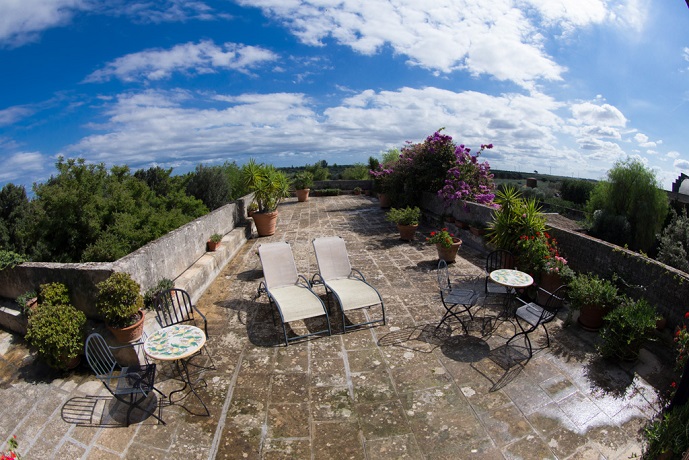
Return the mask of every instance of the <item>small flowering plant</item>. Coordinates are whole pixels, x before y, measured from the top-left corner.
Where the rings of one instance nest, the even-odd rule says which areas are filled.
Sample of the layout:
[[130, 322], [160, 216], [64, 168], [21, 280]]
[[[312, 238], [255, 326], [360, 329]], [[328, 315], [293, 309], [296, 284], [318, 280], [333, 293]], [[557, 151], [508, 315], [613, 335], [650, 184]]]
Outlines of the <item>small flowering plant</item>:
[[0, 460], [18, 460], [22, 458], [16, 451], [18, 447], [18, 443], [16, 435], [13, 435], [7, 442], [8, 446], [8, 450], [0, 452]]
[[558, 274], [564, 271], [567, 266], [567, 261], [559, 252], [557, 240], [546, 232], [537, 232], [533, 236], [521, 235], [517, 244], [519, 252], [520, 264], [522, 259], [526, 266], [524, 268], [529, 272], [533, 274], [541, 273]]
[[439, 244], [443, 247], [450, 248], [454, 242], [462, 242], [454, 236], [454, 234], [450, 233], [447, 228], [443, 228], [440, 230], [431, 232], [430, 237], [427, 238], [426, 241], [431, 244]]
[[[676, 328], [674, 340], [677, 348], [677, 356], [675, 369], [680, 373], [683, 371], [689, 355], [689, 331], [686, 324], [681, 325]], [[689, 318], [689, 312], [686, 312], [684, 316], [686, 322]]]

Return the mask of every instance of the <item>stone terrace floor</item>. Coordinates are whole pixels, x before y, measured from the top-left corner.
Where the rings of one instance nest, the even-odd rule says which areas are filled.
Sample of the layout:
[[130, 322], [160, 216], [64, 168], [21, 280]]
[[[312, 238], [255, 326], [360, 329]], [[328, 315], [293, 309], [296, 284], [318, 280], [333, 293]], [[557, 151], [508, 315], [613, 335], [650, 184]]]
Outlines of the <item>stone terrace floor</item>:
[[[515, 458], [622, 459], [641, 453], [641, 428], [659, 409], [655, 387], [666, 388], [667, 380], [657, 355], [644, 350], [638, 363], [621, 366], [599, 360], [593, 348], [597, 335], [573, 326], [562, 328], [562, 318], [550, 325], [551, 347], [538, 350], [528, 362], [508, 359], [504, 345], [515, 329], [509, 321], [496, 322], [494, 331], [481, 331], [482, 320], [471, 323], [468, 336], [459, 325], [433, 332], [444, 311], [437, 292], [435, 247], [425, 244], [420, 233], [413, 243], [399, 241], [397, 232], [373, 199], [363, 196], [340, 196], [297, 202], [292, 198], [280, 206], [278, 232], [272, 237], [249, 240], [197, 303], [209, 319], [209, 346], [218, 370], [203, 372], [207, 387], [198, 390], [211, 412], [210, 417], [192, 415], [201, 408], [192, 396], [162, 408], [165, 427], [150, 416], [128, 427], [122, 426], [122, 414], [84, 364], [75, 371], [57, 376], [35, 361], [20, 338], [0, 332], [0, 435], [3, 440], [16, 433], [24, 458], [153, 459], [175, 458], [350, 459], [490, 459]], [[262, 274], [256, 247], [271, 240], [291, 243], [299, 271], [309, 278], [317, 271], [311, 243], [314, 237], [336, 235], [345, 238], [353, 267], [359, 268], [384, 297], [389, 324], [341, 334], [339, 316], [331, 314], [334, 334], [281, 346], [281, 330], [273, 326], [266, 296], [254, 300]], [[484, 255], [464, 245], [450, 273], [481, 275]], [[158, 385], [166, 393], [180, 385], [169, 367], [159, 366]], [[477, 309], [479, 318], [493, 318], [498, 310], [488, 307]], [[317, 322], [294, 324], [296, 331], [322, 326]], [[540, 332], [534, 345], [543, 344]]]

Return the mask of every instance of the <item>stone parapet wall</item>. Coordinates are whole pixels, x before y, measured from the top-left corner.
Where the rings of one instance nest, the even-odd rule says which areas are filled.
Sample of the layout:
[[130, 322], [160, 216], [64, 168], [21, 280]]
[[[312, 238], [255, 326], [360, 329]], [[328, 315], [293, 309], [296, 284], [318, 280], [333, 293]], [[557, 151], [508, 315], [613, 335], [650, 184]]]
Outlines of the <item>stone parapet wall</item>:
[[0, 271], [0, 297], [13, 299], [31, 290], [37, 290], [39, 285], [52, 282], [62, 282], [68, 287], [74, 305], [90, 318], [99, 318], [95, 307], [96, 293], [96, 284], [106, 279], [115, 271], [127, 272], [142, 286], [142, 293], [154, 286], [163, 278], [182, 281], [178, 287], [188, 289], [192, 299], [197, 299], [209, 283], [195, 280], [188, 276], [180, 278], [183, 273], [193, 266], [206, 255], [206, 242], [213, 233], [222, 233], [225, 247], [213, 259], [212, 270], [198, 272], [206, 276], [215, 276], [251, 235], [251, 228], [246, 219], [246, 204], [251, 201], [252, 195], [248, 195], [195, 220], [173, 231], [114, 262], [102, 263], [58, 263], [30, 262]]

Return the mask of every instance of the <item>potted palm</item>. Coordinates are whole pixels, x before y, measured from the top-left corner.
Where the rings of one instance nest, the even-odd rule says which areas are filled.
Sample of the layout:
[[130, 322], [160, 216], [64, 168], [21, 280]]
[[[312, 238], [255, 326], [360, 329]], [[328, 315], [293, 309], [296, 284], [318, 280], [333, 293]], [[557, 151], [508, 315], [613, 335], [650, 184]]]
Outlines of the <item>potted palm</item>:
[[415, 233], [418, 227], [421, 216], [421, 210], [417, 207], [411, 207], [407, 206], [406, 208], [393, 208], [388, 212], [386, 216], [389, 221], [396, 223], [399, 230], [401, 239], [410, 241], [414, 239]]
[[578, 321], [579, 325], [586, 330], [597, 331], [603, 324], [603, 319], [616, 305], [618, 301], [618, 288], [609, 280], [600, 278], [596, 275], [579, 273], [572, 277], [568, 284], [568, 293], [572, 310], [580, 310]]
[[222, 235], [217, 233], [213, 233], [207, 242], [207, 247], [208, 251], [212, 252], [216, 250], [218, 246], [219, 246], [222, 239]]
[[120, 272], [115, 272], [107, 279], [97, 284], [97, 297], [96, 306], [105, 319], [107, 327], [119, 342], [124, 343], [134, 342], [140, 338], [143, 332], [144, 314], [143, 308], [144, 304], [139, 285], [128, 273]]
[[297, 197], [299, 202], [303, 202], [308, 200], [310, 188], [313, 186], [314, 181], [313, 174], [308, 171], [302, 171], [297, 173], [296, 173], [292, 181], [295, 188]]
[[48, 363], [51, 367], [62, 370], [75, 368], [79, 363], [84, 345], [86, 317], [84, 313], [78, 310], [71, 304], [66, 286], [60, 282], [40, 285], [38, 306], [33, 313], [29, 316], [26, 337], [27, 342], [37, 350], [39, 356]]
[[253, 199], [257, 206], [257, 211], [251, 216], [254, 220], [259, 236], [269, 236], [275, 233], [275, 229], [278, 215], [277, 208], [279, 204], [285, 197], [289, 196], [289, 180], [284, 174], [276, 169], [271, 165], [259, 164], [252, 159], [242, 167], [241, 178], [243, 183], [254, 195]]

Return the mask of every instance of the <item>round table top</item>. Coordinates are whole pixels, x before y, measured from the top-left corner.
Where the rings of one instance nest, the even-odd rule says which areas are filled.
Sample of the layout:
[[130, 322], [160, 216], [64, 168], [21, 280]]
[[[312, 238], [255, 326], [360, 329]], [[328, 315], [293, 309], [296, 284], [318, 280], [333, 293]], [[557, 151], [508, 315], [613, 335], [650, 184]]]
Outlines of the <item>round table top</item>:
[[533, 284], [534, 280], [529, 274], [513, 269], [498, 269], [491, 272], [489, 275], [492, 281], [505, 286], [515, 288], [522, 288], [527, 287]]
[[206, 341], [205, 334], [203, 330], [195, 326], [189, 325], [173, 325], [159, 330], [147, 338], [144, 344], [144, 350], [147, 355], [154, 359], [171, 361], [185, 358], [195, 353], [202, 348]]

